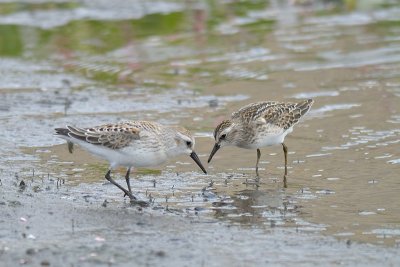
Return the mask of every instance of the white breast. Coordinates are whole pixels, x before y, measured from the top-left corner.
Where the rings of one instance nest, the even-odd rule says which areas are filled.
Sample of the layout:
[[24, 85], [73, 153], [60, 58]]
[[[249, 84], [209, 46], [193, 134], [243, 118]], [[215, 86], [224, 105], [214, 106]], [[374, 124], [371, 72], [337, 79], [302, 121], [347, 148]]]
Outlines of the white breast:
[[140, 141], [136, 141], [133, 146], [129, 146], [118, 150], [114, 150], [110, 148], [92, 144], [76, 139], [70, 139], [68, 140], [72, 141], [94, 155], [106, 160], [110, 163], [111, 168], [114, 168], [118, 166], [135, 167], [146, 167], [158, 165], [164, 163], [168, 158], [165, 150], [155, 145], [150, 145], [146, 143]]
[[269, 146], [275, 145], [283, 143], [285, 138], [287, 134], [291, 133], [293, 131], [292, 127], [284, 131], [265, 131], [261, 132], [255, 137], [254, 142], [248, 144], [249, 146], [245, 148], [254, 149]]

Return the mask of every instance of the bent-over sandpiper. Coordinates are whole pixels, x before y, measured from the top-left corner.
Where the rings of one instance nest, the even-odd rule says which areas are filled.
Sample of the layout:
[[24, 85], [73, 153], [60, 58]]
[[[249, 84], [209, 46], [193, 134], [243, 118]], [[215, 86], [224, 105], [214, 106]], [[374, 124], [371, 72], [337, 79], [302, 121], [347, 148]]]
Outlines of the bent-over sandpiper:
[[231, 119], [222, 121], [214, 130], [215, 144], [209, 157], [208, 162], [210, 162], [215, 153], [222, 147], [227, 146], [235, 146], [247, 149], [257, 149], [256, 174], [259, 178], [258, 166], [261, 154], [260, 148], [277, 144], [282, 144], [285, 158], [285, 166], [284, 185], [286, 188], [287, 164], [287, 147], [284, 143], [284, 139], [287, 134], [293, 131], [293, 126], [308, 112], [314, 101], [311, 98], [298, 103], [268, 102], [258, 102], [247, 105], [232, 114]]
[[[87, 128], [80, 128], [68, 125], [66, 128], [55, 128], [56, 136], [60, 137], [68, 141], [68, 146], [71, 153], [74, 142], [91, 153], [99, 157], [107, 160], [110, 164], [109, 169], [105, 176], [106, 179], [124, 192], [129, 197], [132, 202], [136, 202], [136, 197], [132, 194], [129, 177], [131, 168], [138, 167], [147, 167], [161, 164], [173, 157], [186, 154], [190, 156], [206, 174], [206, 171], [194, 150], [195, 140], [191, 133], [183, 127], [165, 126], [156, 122], [144, 121], [129, 121], [121, 123], [108, 124]], [[124, 166], [128, 168], [125, 177], [128, 189], [128, 191], [111, 178], [110, 173], [116, 166]]]

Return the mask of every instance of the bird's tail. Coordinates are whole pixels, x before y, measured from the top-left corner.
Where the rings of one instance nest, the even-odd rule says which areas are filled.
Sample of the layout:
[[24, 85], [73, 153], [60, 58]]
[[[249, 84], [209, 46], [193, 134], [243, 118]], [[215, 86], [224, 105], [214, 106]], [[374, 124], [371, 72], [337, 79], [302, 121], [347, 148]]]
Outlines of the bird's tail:
[[[65, 137], [69, 137], [70, 130], [66, 128], [56, 128], [55, 131], [55, 136]], [[73, 153], [74, 145], [71, 141], [67, 140], [68, 149], [70, 153]]]
[[57, 135], [61, 136], [65, 136], [69, 137], [68, 132], [69, 134], [70, 130], [66, 128], [55, 128], [55, 132], [56, 130], [55, 134], [57, 137]]

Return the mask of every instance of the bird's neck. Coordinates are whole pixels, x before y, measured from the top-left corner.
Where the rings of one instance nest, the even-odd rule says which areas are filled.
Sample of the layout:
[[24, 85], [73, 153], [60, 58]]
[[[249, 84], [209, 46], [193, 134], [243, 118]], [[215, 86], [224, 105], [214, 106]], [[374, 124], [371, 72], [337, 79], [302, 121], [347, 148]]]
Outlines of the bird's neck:
[[164, 134], [163, 132], [165, 142], [164, 143], [165, 149], [166, 147], [166, 152], [167, 156], [171, 158], [174, 157], [178, 156], [182, 154], [181, 150], [178, 146], [176, 138], [176, 133], [173, 128], [166, 128]]
[[243, 125], [234, 123], [232, 126], [232, 128], [229, 135], [230, 135], [231, 141], [231, 145], [238, 146], [240, 147], [242, 144], [243, 143], [247, 141], [246, 130], [247, 129], [244, 129]]

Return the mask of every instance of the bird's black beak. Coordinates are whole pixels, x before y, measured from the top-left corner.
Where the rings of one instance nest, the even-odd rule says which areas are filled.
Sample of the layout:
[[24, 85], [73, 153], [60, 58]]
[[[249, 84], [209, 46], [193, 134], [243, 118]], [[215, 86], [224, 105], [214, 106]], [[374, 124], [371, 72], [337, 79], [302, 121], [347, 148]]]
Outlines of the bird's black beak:
[[219, 150], [221, 146], [220, 146], [217, 142], [214, 146], [212, 151], [209, 157], [208, 162], [209, 164], [211, 160], [215, 153]]
[[207, 173], [207, 172], [203, 166], [199, 158], [195, 152], [193, 151], [190, 155], [190, 156], [202, 170], [206, 175]]

